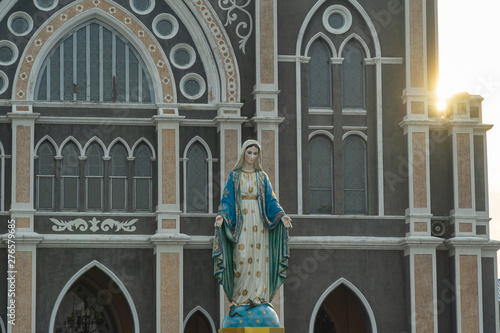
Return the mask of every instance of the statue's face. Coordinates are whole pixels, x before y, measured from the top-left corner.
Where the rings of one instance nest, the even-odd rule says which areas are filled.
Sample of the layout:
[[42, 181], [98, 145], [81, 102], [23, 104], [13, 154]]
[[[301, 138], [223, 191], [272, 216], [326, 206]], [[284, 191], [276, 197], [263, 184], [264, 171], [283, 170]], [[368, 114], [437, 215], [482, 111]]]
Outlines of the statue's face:
[[245, 152], [245, 159], [248, 164], [253, 166], [256, 159], [257, 159], [258, 153], [258, 149], [255, 147], [249, 147]]

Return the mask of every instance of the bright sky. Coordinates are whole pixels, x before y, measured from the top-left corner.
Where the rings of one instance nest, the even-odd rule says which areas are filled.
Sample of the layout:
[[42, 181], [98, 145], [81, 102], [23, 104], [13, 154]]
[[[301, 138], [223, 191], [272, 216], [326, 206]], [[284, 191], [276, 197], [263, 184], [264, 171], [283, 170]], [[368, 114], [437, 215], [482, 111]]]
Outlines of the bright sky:
[[483, 123], [496, 125], [487, 134], [489, 189], [489, 212], [492, 219], [490, 223], [490, 238], [500, 241], [500, 153], [499, 149], [500, 139], [500, 39], [498, 35], [500, 31], [500, 20], [498, 16], [500, 9], [500, 0], [477, 0], [473, 2], [464, 0], [438, 0], [438, 8], [440, 73], [438, 93], [439, 98], [447, 98], [457, 92], [466, 91], [471, 94], [480, 94], [484, 99], [482, 104], [483, 116]]

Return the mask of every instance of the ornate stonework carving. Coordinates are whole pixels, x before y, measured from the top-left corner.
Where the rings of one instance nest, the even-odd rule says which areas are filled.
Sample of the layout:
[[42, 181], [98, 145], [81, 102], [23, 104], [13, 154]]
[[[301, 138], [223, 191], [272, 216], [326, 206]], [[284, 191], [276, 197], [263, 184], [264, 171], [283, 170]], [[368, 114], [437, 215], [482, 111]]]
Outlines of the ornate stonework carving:
[[128, 232], [133, 232], [137, 229], [134, 225], [139, 219], [133, 219], [129, 221], [118, 221], [111, 219], [106, 219], [102, 221], [99, 220], [94, 217], [92, 220], [86, 221], [81, 218], [74, 219], [76, 220], [64, 221], [58, 220], [54, 218], [50, 218], [50, 221], [56, 224], [51, 228], [55, 231], [60, 232], [68, 230], [69, 231], [77, 231], [75, 230], [84, 231], [89, 230], [93, 232], [96, 232], [100, 230], [106, 232], [112, 230], [116, 232], [122, 230]]
[[227, 11], [227, 18], [225, 24], [227, 26], [238, 20], [240, 16], [239, 15], [243, 16], [243, 20], [237, 23], [235, 31], [238, 37], [240, 38], [239, 43], [239, 47], [245, 54], [245, 46], [252, 32], [253, 28], [253, 23], [251, 15], [245, 8], [250, 4], [251, 0], [219, 0], [218, 3], [219, 6], [222, 10]]

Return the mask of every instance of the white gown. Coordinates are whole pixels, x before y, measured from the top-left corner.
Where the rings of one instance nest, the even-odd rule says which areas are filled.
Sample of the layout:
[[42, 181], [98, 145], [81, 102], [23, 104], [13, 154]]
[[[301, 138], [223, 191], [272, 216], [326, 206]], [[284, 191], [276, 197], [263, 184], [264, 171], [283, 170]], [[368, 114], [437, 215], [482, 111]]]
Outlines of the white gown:
[[243, 304], [247, 304], [249, 299], [253, 301], [269, 301], [269, 292], [268, 288], [269, 280], [268, 248], [269, 236], [269, 231], [264, 226], [260, 218], [257, 197], [257, 186], [256, 177], [254, 172], [249, 173], [242, 171], [241, 175], [240, 186], [242, 198], [241, 202], [241, 206], [243, 218], [243, 227], [239, 239], [233, 254], [234, 266], [233, 268], [235, 273], [233, 299], [238, 305]]

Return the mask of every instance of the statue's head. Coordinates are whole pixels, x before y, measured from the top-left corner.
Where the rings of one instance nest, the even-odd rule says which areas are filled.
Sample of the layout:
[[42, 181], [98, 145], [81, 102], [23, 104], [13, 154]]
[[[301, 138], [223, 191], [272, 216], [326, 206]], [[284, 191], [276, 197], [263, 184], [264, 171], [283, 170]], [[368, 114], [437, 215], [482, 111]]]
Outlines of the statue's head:
[[233, 169], [238, 169], [242, 167], [244, 163], [245, 159], [245, 154], [248, 149], [253, 147], [257, 149], [258, 150], [258, 154], [257, 158], [254, 163], [254, 168], [262, 170], [262, 160], [261, 147], [259, 142], [255, 140], [248, 140], [243, 143], [243, 144], [239, 153], [237, 162], [236, 163]]

